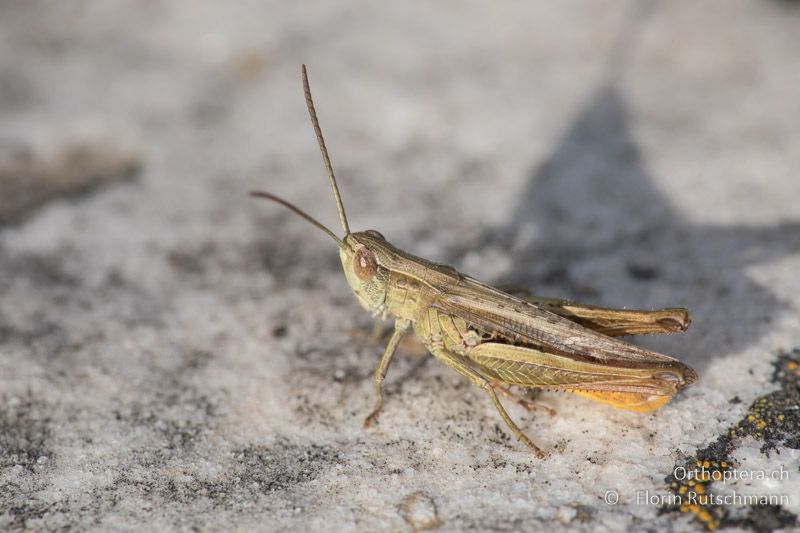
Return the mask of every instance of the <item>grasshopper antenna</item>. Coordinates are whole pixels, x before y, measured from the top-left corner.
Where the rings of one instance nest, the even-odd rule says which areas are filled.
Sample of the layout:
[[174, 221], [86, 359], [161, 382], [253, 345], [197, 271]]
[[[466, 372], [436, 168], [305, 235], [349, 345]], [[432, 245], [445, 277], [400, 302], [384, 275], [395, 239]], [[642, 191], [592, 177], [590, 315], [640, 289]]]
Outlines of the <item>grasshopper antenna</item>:
[[346, 236], [350, 234], [349, 226], [346, 217], [345, 212], [332, 166], [318, 120], [311, 94], [307, 72], [306, 65], [302, 64], [302, 76], [305, 99], [308, 110], [322, 156], [333, 190], [341, 223]]
[[329, 229], [302, 210], [291, 203], [277, 196], [267, 192], [261, 191], [251, 191], [250, 196], [262, 198], [273, 201], [282, 205], [289, 209], [315, 226], [327, 234], [334, 240], [336, 241], [340, 248], [344, 246], [344, 242]]

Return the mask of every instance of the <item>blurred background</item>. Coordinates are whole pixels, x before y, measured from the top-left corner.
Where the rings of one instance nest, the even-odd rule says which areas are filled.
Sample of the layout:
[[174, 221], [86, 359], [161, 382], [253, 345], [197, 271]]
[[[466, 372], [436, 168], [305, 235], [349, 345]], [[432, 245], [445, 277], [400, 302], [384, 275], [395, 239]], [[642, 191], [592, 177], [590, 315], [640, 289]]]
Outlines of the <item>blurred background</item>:
[[[0, 1], [0, 444], [0, 523], [7, 527], [156, 528], [322, 528], [421, 527], [403, 502], [418, 491], [448, 529], [512, 529], [523, 523], [558, 528], [632, 527], [657, 515], [650, 507], [600, 505], [593, 487], [659, 488], [677, 457], [713, 440], [767, 387], [775, 351], [797, 345], [800, 253], [800, 12], [795, 2], [724, 0], [690, 3], [658, 1], [337, 2], [49, 1]], [[307, 63], [314, 99], [353, 230], [379, 229], [393, 244], [429, 259], [447, 262], [484, 281], [520, 287], [542, 295], [622, 307], [689, 307], [696, 321], [687, 335], [641, 341], [694, 365], [704, 380], [654, 418], [620, 414], [562, 395], [547, 397], [560, 414], [544, 432], [541, 418], [516, 411], [539, 445], [560, 451], [558, 459], [536, 464], [503, 432], [488, 401], [446, 370], [420, 357], [400, 357], [390, 372], [387, 409], [376, 430], [359, 427], [373, 400], [371, 377], [383, 347], [367, 340], [372, 321], [351, 298], [331, 241], [286, 210], [246, 196], [253, 189], [268, 190], [292, 201], [341, 234], [302, 94], [300, 64]]]

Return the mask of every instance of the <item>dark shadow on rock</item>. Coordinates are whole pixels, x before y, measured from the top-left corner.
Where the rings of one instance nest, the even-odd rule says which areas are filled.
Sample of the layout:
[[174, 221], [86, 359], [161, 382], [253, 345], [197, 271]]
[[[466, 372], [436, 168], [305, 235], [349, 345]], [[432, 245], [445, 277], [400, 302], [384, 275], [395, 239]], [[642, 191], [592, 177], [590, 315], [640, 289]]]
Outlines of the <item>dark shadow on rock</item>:
[[[702, 371], [710, 359], [757, 342], [775, 318], [787, 308], [778, 296], [753, 280], [747, 273], [748, 266], [777, 260], [800, 250], [800, 220], [769, 226], [721, 226], [696, 223], [676, 209], [655, 186], [631, 132], [629, 114], [617, 86], [612, 81], [596, 91], [546, 161], [533, 171], [530, 179], [517, 196], [518, 202], [505, 223], [488, 231], [462, 249], [452, 249], [448, 255], [451, 262], [458, 265], [469, 250], [477, 250], [490, 257], [492, 250], [508, 250], [515, 264], [499, 283], [522, 287], [542, 296], [562, 297], [621, 307], [688, 307], [694, 315], [694, 324], [686, 336], [644, 340], [645, 344], [675, 354]], [[648, 294], [661, 284], [674, 288], [668, 301], [649, 299]], [[647, 301], [618, 301], [630, 294]], [[591, 278], [595, 272], [603, 274], [602, 284]], [[609, 294], [603, 286], [614, 287]]]

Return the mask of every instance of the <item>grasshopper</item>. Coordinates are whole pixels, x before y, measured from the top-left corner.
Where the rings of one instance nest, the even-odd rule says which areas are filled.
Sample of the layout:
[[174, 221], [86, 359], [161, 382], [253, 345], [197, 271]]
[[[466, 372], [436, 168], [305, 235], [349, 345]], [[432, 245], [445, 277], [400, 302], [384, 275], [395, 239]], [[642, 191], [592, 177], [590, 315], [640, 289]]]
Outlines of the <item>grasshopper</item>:
[[298, 207], [270, 193], [255, 191], [251, 195], [278, 202], [329, 235], [337, 244], [345, 277], [360, 304], [378, 318], [394, 320], [394, 330], [374, 375], [374, 387], [377, 400], [363, 427], [368, 427], [376, 421], [384, 403], [382, 384], [399, 342], [411, 329], [434, 357], [482, 389], [487, 394], [510, 431], [540, 458], [545, 455], [511, 418], [498, 398], [498, 392], [524, 405], [527, 401], [511, 392], [510, 387], [567, 391], [628, 411], [649, 412], [667, 404], [677, 392], [698, 379], [694, 370], [676, 359], [615, 339], [621, 335], [684, 332], [692, 321], [686, 308], [667, 308], [653, 311], [604, 308], [564, 300], [513, 296], [461, 273], [452, 267], [417, 257], [390, 244], [379, 231], [351, 232], [312, 99], [305, 65], [301, 66], [305, 100], [333, 192], [344, 234], [341, 238]]

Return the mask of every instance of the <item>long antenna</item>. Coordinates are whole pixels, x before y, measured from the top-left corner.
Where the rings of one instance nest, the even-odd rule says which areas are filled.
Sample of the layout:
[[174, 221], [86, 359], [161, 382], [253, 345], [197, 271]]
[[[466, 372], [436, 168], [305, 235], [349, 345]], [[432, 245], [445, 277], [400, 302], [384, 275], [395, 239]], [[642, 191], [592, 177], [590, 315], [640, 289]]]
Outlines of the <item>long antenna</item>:
[[346, 217], [343, 205], [332, 166], [321, 130], [316, 113], [312, 98], [305, 63], [302, 66], [302, 76], [305, 98], [308, 110], [322, 156], [333, 190], [341, 223], [347, 237], [350, 233], [349, 226]]
[[339, 238], [330, 230], [312, 217], [293, 204], [277, 196], [267, 192], [259, 191], [251, 191], [250, 195], [254, 197], [258, 197], [274, 201], [284, 206], [289, 209], [329, 235], [341, 247], [345, 246], [344, 245], [343, 241]]

